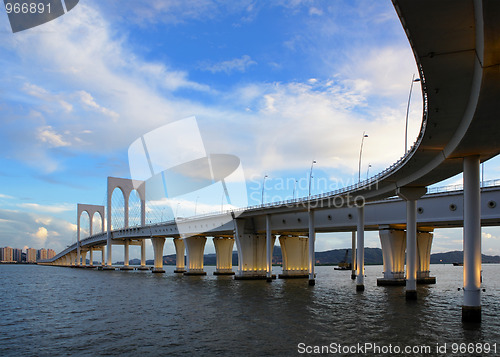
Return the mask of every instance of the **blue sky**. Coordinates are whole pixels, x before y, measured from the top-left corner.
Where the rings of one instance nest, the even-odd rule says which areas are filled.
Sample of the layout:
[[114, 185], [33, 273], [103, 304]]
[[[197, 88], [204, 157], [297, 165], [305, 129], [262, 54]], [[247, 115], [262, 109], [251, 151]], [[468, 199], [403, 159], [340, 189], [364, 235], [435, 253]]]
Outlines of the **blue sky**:
[[[163, 125], [195, 115], [208, 152], [233, 154], [241, 159], [249, 191], [249, 204], [260, 204], [262, 178], [267, 175], [265, 201], [289, 197], [293, 194], [293, 185], [280, 183], [300, 181], [295, 195], [307, 196], [307, 180], [312, 159], [318, 161], [314, 168], [313, 193], [347, 185], [357, 180], [359, 147], [362, 133], [367, 132], [363, 154], [362, 177], [380, 172], [404, 153], [404, 120], [410, 82], [416, 67], [406, 38], [390, 1], [284, 0], [269, 1], [161, 0], [142, 2], [127, 0], [81, 0], [78, 6], [64, 16], [36, 28], [12, 34], [5, 11], [0, 13], [0, 149], [0, 246], [52, 248], [58, 251], [76, 239], [76, 203], [105, 204], [106, 176], [129, 177], [127, 147], [140, 136]], [[433, 252], [461, 249], [461, 230], [436, 230]], [[420, 125], [422, 109], [419, 86], [414, 86], [410, 116], [409, 143], [416, 138]], [[484, 228], [483, 252], [500, 255], [500, 234], [496, 228]], [[348, 247], [351, 235], [319, 236], [317, 250]], [[496, 158], [485, 164], [485, 179], [500, 178], [500, 162]], [[369, 233], [367, 246], [380, 246], [377, 235]], [[179, 207], [180, 214], [188, 216], [190, 207]], [[454, 177], [441, 185], [460, 182], [461, 177]], [[121, 249], [114, 249], [114, 259], [120, 259]], [[166, 253], [174, 252], [173, 245], [167, 244]], [[206, 252], [214, 251], [210, 242]]]

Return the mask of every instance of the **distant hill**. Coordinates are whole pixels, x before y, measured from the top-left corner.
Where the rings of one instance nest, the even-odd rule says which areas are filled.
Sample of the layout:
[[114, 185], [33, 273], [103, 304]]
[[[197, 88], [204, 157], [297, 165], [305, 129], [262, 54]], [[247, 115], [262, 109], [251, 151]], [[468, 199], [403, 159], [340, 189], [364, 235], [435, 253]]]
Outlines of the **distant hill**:
[[[347, 262], [351, 262], [351, 249], [336, 249], [320, 252], [316, 252], [315, 256], [317, 265], [336, 265], [343, 260], [347, 252]], [[436, 253], [431, 255], [431, 264], [451, 264], [456, 262], [463, 263], [463, 251], [453, 251], [445, 253]], [[380, 248], [365, 248], [365, 265], [383, 265], [382, 251]], [[273, 264], [282, 265], [282, 255], [280, 246], [275, 246], [273, 252]], [[482, 254], [482, 263], [500, 263], [500, 256], [491, 256]], [[213, 253], [204, 255], [204, 265], [216, 265], [216, 255]], [[165, 265], [175, 265], [176, 258], [175, 254], [163, 256], [163, 261]], [[234, 266], [238, 265], [238, 259], [237, 252], [233, 251], [232, 261]], [[130, 265], [140, 265], [140, 259], [134, 259], [130, 260]], [[154, 260], [146, 260], [148, 265], [154, 265]], [[124, 262], [117, 262], [119, 264]]]
[[[451, 251], [453, 252], [431, 254], [431, 264], [437, 264], [441, 263], [445, 264], [458, 263], [463, 263], [463, 251]], [[491, 256], [482, 254], [482, 263], [500, 263], [500, 256]]]

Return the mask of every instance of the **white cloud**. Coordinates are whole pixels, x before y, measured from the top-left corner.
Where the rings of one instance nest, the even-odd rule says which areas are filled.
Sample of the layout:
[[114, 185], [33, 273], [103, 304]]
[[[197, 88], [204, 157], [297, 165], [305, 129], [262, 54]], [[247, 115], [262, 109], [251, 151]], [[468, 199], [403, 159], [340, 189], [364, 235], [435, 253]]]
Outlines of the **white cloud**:
[[32, 96], [40, 99], [46, 102], [55, 102], [60, 105], [60, 106], [64, 111], [69, 112], [73, 111], [73, 106], [65, 100], [63, 99], [61, 95], [54, 94], [39, 86], [30, 83], [26, 83], [23, 88], [26, 93]]
[[91, 94], [85, 91], [79, 91], [78, 94], [82, 103], [89, 108], [93, 109], [105, 115], [114, 118], [112, 119], [116, 119], [120, 116], [119, 115], [111, 110], [101, 106], [97, 104]]
[[226, 74], [230, 74], [234, 72], [245, 72], [250, 66], [258, 64], [247, 55], [243, 55], [241, 58], [237, 58], [230, 60], [228, 60], [213, 64], [206, 63], [201, 65], [201, 68], [207, 71], [214, 73], [221, 72], [225, 72]]
[[47, 143], [49, 147], [56, 148], [56, 147], [60, 147], [69, 146], [70, 144], [69, 142], [64, 140], [61, 134], [56, 133], [54, 129], [50, 126], [46, 126], [44, 127], [38, 128], [37, 138], [43, 143]]
[[73, 204], [50, 205], [42, 205], [35, 203], [20, 203], [22, 204], [18, 204], [18, 206], [23, 208], [32, 210], [33, 211], [49, 213], [58, 213], [70, 211], [75, 210], [75, 205]]

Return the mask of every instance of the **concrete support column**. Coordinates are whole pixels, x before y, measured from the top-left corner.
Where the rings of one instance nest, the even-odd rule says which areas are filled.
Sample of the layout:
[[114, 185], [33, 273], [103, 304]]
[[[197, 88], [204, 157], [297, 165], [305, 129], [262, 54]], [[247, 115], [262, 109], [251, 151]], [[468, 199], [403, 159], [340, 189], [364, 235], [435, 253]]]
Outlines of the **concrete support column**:
[[436, 282], [436, 278], [430, 276], [430, 260], [432, 244], [433, 236], [432, 232], [417, 232], [417, 264], [418, 268], [417, 273], [417, 284], [432, 284]]
[[464, 188], [464, 218], [463, 239], [464, 261], [463, 274], [464, 288], [464, 297], [462, 309], [462, 322], [481, 322], [481, 298], [480, 294], [481, 274], [481, 243], [480, 186], [480, 160], [479, 156], [464, 157], [464, 170], [463, 174]]
[[406, 253], [406, 300], [415, 300], [417, 297], [416, 282], [417, 284], [417, 226], [416, 222], [417, 214], [417, 199], [426, 193], [427, 189], [424, 187], [402, 187], [398, 189], [398, 195], [402, 198], [406, 200], [407, 218], [407, 225], [406, 240], [407, 244]]
[[352, 241], [351, 260], [351, 269], [352, 267], [351, 278], [352, 280], [356, 279], [356, 265], [357, 267], [356, 260], [356, 233], [354, 230], [352, 233]]
[[187, 266], [187, 270], [183, 275], [206, 275], [206, 272], [202, 269], [204, 269], [204, 250], [207, 238], [203, 236], [190, 236], [192, 237], [185, 238], [184, 241], [186, 248]]
[[76, 257], [76, 252], [72, 251], [74, 252], [69, 253], [70, 255], [70, 265], [73, 267], [77, 265], [75, 265]]
[[106, 265], [105, 256], [105, 246], [102, 246], [101, 249], [101, 265], [104, 266]]
[[107, 263], [106, 265], [111, 268], [112, 264], [112, 248], [111, 237], [111, 233], [109, 230], [107, 233], [107, 246], [106, 244], [107, 250]]
[[148, 268], [146, 266], [146, 240], [144, 239], [142, 239], [140, 244], [141, 254], [141, 264], [138, 270], [148, 270]]
[[173, 273], [182, 273], [186, 272], [185, 263], [185, 245], [184, 240], [183, 240], [179, 238], [174, 238], [173, 240], [176, 252], [176, 268]]
[[405, 285], [405, 274], [404, 270], [406, 242], [406, 233], [403, 231], [395, 230], [387, 228], [379, 229], [379, 235], [381, 243], [383, 258], [383, 265], [384, 267], [383, 278], [377, 280], [377, 285], [381, 286], [386, 285]]
[[80, 251], [80, 255], [78, 259], [79, 262], [80, 260], [80, 256], [81, 258], [81, 266], [84, 267], [86, 266], [86, 256], [87, 250], [81, 249]]
[[266, 215], [266, 277], [268, 282], [272, 282], [272, 257], [274, 244], [274, 240], [272, 236], [271, 223], [271, 215]]
[[89, 264], [92, 268], [93, 264], [93, 247], [90, 247], [89, 250]]
[[364, 291], [364, 206], [362, 206], [357, 208], [357, 248], [356, 257], [357, 261], [356, 268], [356, 291]]
[[307, 237], [281, 235], [279, 239], [282, 253], [282, 274], [279, 274], [279, 278], [309, 278], [309, 270], [308, 266], [309, 260], [309, 241]]
[[165, 237], [154, 237], [156, 238], [151, 238], [152, 243], [154, 252], [154, 267], [152, 271], [154, 273], [164, 273], [163, 266], [163, 250], [165, 241]]
[[129, 254], [130, 240], [126, 239], [124, 242], [124, 266], [119, 269], [122, 270], [131, 270], [134, 269], [129, 266]]
[[71, 255], [67, 254], [64, 257], [65, 261], [64, 259], [64, 264], [65, 266], [69, 266], [71, 265], [70, 256]]
[[314, 271], [315, 265], [315, 232], [314, 211], [309, 209], [309, 220], [308, 218], [309, 228], [308, 240], [309, 250], [308, 268], [309, 278], [309, 285], [311, 286], [315, 285], [315, 269]]
[[266, 235], [259, 235], [245, 230], [245, 219], [235, 219], [235, 236], [238, 253], [238, 270], [235, 276], [235, 279], [267, 279], [266, 273], [267, 269], [266, 256]]
[[216, 252], [216, 270], [213, 275], [233, 275], [235, 274], [232, 269], [232, 255], [234, 243], [234, 239], [232, 238], [214, 237], [213, 240]]

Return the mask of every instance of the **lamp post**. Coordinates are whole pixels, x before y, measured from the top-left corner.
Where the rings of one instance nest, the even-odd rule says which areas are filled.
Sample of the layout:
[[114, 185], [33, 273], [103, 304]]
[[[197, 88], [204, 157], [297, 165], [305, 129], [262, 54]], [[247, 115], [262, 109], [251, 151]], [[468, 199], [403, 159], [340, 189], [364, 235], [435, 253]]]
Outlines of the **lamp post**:
[[265, 175], [263, 179], [262, 190], [261, 204], [263, 205], [264, 201], [263, 203], [264, 196], [265, 182], [266, 178], [268, 178], [268, 175]]
[[199, 197], [198, 195], [196, 198], [195, 206], [194, 213], [195, 217], [196, 216], [197, 210], [197, 204]]
[[308, 197], [312, 196], [311, 195], [311, 190], [312, 174], [313, 166], [316, 162], [316, 160], [312, 160], [311, 168], [310, 171], [309, 184], [309, 188]]
[[178, 216], [178, 210], [180, 205], [179, 201], [177, 204], [175, 218], [179, 217]]
[[361, 166], [362, 151], [363, 149], [364, 138], [368, 137], [369, 136], [363, 132], [363, 134], [361, 142], [360, 151], [358, 167], [358, 182], [360, 182]]
[[420, 78], [415, 78], [415, 74], [413, 74], [410, 88], [407, 106], [406, 114], [405, 133], [405, 155], [407, 152], [407, 141], [408, 125], [408, 121], [410, 104], [412, 92], [413, 84], [420, 81]]
[[292, 199], [295, 199], [296, 185], [298, 181], [295, 179], [294, 181], [294, 185]]
[[368, 181], [369, 174], [369, 170], [371, 166], [372, 168], [372, 166], [370, 163], [367, 168], [366, 180], [367, 179]]

